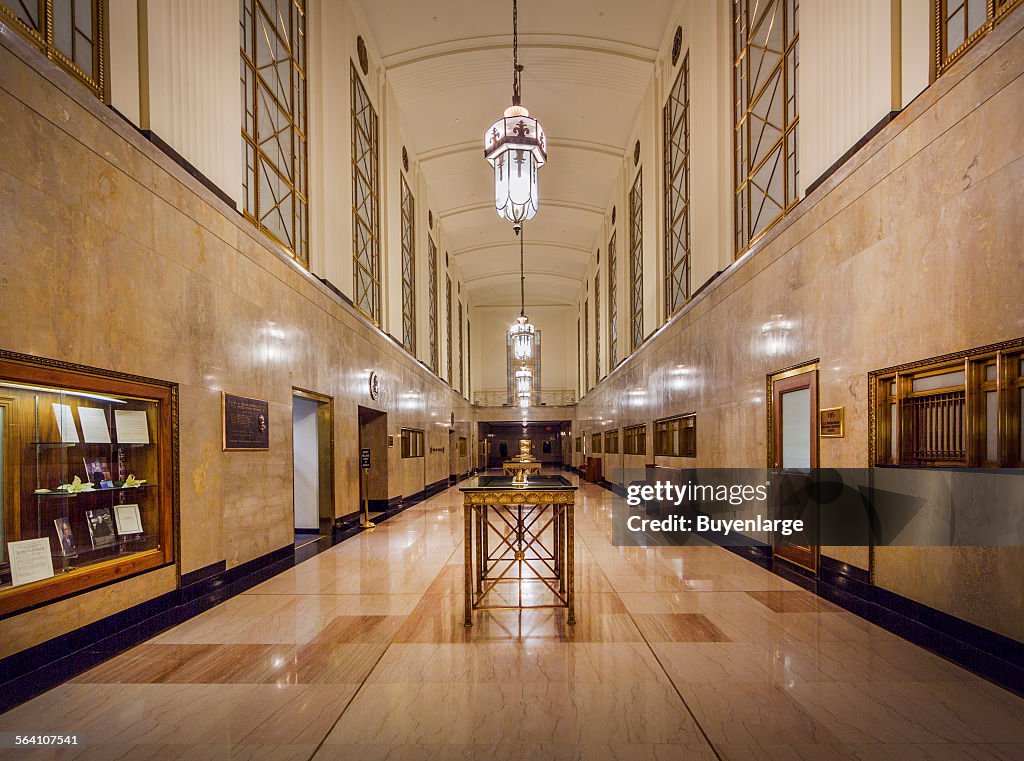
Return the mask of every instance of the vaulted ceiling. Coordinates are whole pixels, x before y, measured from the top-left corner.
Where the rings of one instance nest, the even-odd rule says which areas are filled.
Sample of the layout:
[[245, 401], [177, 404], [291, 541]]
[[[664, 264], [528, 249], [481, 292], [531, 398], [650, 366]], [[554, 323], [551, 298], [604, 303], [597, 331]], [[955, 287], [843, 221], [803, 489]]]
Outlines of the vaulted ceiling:
[[[642, 0], [639, 4], [614, 0], [519, 0], [520, 62], [524, 65], [523, 104], [542, 122], [549, 141], [548, 162], [540, 173], [541, 210], [526, 227], [527, 304], [575, 304], [626, 147], [664, 35], [674, 0]], [[474, 305], [518, 304], [518, 245], [509, 223], [499, 220], [493, 206], [493, 176], [482, 150], [482, 134], [510, 103], [512, 84], [512, 0], [439, 0], [428, 2], [401, 0], [362, 0], [362, 6], [407, 125], [414, 125], [410, 140], [431, 189], [432, 203], [447, 232], [447, 251], [455, 257]]]

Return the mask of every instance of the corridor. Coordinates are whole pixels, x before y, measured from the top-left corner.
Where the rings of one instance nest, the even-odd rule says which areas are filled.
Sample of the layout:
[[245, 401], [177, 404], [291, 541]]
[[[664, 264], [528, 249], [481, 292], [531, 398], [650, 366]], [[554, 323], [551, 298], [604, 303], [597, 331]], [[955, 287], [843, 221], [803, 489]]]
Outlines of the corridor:
[[462, 627], [461, 502], [456, 486], [182, 624], [0, 717], [0, 732], [79, 735], [78, 748], [3, 751], [19, 759], [346, 759], [404, 761], [424, 759], [622, 759], [762, 759], [939, 761], [1024, 759], [1024, 701], [718, 547], [630, 549], [610, 546], [611, 492], [582, 483], [577, 506], [577, 626], [567, 627], [562, 612], [481, 611], [472, 630]]

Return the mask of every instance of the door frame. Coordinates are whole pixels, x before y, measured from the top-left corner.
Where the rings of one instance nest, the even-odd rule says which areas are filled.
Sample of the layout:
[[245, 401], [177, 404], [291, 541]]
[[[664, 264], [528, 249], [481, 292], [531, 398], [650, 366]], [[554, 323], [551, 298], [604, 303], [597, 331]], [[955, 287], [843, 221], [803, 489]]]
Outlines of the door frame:
[[[317, 403], [318, 464], [320, 471], [318, 475], [320, 482], [318, 498], [318, 516], [321, 533], [331, 533], [335, 519], [336, 492], [335, 481], [335, 406], [334, 397], [298, 387], [292, 387], [292, 396], [308, 399]], [[327, 481], [326, 490], [323, 484], [325, 476]], [[294, 468], [294, 441], [293, 443], [293, 470]], [[324, 458], [325, 444], [327, 452]]]
[[[819, 359], [814, 359], [767, 375], [766, 389], [767, 425], [767, 466], [770, 472], [781, 470], [782, 431], [781, 420], [776, 421], [776, 413], [781, 410], [781, 398], [783, 394], [805, 388], [810, 390], [810, 466], [813, 473], [819, 468], [820, 444], [818, 422], [820, 370]], [[820, 545], [780, 545], [773, 541], [773, 558], [779, 558], [816, 574], [819, 563]]]

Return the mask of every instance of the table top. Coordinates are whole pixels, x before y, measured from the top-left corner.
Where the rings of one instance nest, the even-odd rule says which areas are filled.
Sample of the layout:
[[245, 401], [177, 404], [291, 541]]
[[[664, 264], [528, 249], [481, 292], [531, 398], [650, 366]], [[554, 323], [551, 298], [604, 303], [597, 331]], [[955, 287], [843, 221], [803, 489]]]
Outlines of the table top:
[[563, 476], [555, 475], [541, 475], [529, 476], [526, 483], [517, 484], [513, 482], [513, 476], [482, 475], [472, 478], [459, 488], [461, 492], [495, 491], [550, 490], [575, 490], [579, 488]]

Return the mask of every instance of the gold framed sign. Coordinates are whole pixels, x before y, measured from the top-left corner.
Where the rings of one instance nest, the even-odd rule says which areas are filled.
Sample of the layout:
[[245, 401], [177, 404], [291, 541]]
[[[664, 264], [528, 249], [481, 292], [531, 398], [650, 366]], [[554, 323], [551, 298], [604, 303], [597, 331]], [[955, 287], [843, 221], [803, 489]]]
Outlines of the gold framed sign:
[[257, 451], [269, 449], [269, 405], [267, 401], [238, 396], [222, 392], [222, 409], [223, 451]]
[[819, 411], [819, 434], [821, 438], [843, 438], [845, 435], [844, 415], [845, 407], [824, 408]]

